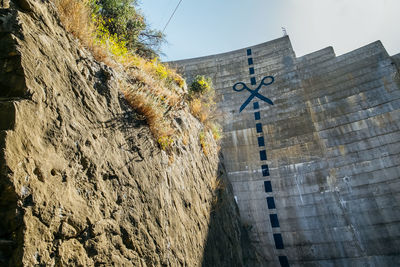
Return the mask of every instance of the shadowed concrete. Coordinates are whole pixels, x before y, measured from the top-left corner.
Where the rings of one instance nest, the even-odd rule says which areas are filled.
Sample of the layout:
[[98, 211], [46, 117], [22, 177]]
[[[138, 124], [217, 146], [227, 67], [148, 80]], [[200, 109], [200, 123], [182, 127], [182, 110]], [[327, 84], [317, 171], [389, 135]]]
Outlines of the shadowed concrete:
[[[400, 54], [390, 57], [379, 40], [349, 53], [336, 57], [331, 47], [297, 58], [287, 36], [282, 38], [244, 49], [216, 55], [172, 62], [181, 69], [189, 83], [198, 73], [211, 77], [218, 95], [218, 109], [225, 136], [222, 145], [228, 176], [237, 197], [242, 223], [250, 229], [250, 239], [259, 254], [263, 256], [265, 266], [366, 266], [400, 266], [400, 260], [400, 167], [400, 74]], [[254, 90], [265, 76], [272, 76], [276, 79], [271, 85], [262, 87], [259, 93], [275, 102], [273, 106], [255, 97], [240, 114], [238, 109], [252, 93], [248, 91], [235, 92], [232, 88], [235, 83], [242, 82]], [[256, 129], [257, 122], [262, 129]]]

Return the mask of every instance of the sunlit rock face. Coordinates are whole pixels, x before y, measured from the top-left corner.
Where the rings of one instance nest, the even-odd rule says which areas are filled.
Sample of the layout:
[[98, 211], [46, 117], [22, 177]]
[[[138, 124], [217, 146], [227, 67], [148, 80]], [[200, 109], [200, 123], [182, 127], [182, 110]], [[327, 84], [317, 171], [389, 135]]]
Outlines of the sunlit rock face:
[[390, 57], [379, 41], [337, 57], [331, 47], [300, 57], [295, 56], [289, 38], [285, 37], [273, 41], [227, 53], [173, 62], [190, 81], [196, 75], [205, 75], [211, 77], [218, 94], [218, 115], [224, 130], [222, 150], [226, 167], [240, 211], [242, 223], [248, 226], [250, 240], [264, 260], [264, 266], [395, 266], [400, 264], [400, 211], [399, 207], [400, 191], [400, 74], [400, 54]]
[[189, 113], [188, 105], [183, 104], [181, 108], [170, 112], [176, 131], [175, 145], [168, 153], [162, 150], [152, 136], [144, 118], [128, 106], [121, 92], [119, 80], [125, 76], [123, 70], [109, 67], [94, 60], [91, 54], [70, 34], [65, 31], [52, 1], [18, 0], [10, 1], [1, 1], [0, 21], [0, 266], [229, 266], [258, 265], [257, 257], [253, 255], [239, 219], [238, 210], [218, 152], [218, 145], [210, 134], [206, 135], [208, 154], [204, 153], [199, 141], [203, 125]]

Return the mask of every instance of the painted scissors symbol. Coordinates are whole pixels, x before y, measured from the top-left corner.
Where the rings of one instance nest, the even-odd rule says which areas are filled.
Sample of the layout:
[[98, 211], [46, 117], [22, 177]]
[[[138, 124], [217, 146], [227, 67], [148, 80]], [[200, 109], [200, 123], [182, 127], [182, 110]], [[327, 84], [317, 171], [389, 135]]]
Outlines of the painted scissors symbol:
[[[274, 81], [274, 77], [272, 76], [267, 76], [262, 79], [262, 80], [258, 87], [254, 90], [248, 88], [246, 84], [242, 82], [237, 83], [233, 86], [233, 90], [237, 92], [240, 92], [246, 89], [246, 90], [250, 92], [251, 94], [246, 101], [242, 104], [240, 108], [240, 112], [247, 106], [254, 97], [256, 97], [266, 102], [271, 105], [274, 105], [272, 101], [269, 98], [265, 97], [259, 93], [258, 93], [261, 88], [263, 85], [267, 86], [273, 83]], [[265, 81], [268, 79], [272, 80], [271, 81], [267, 83]], [[238, 86], [242, 86], [239, 89]]]

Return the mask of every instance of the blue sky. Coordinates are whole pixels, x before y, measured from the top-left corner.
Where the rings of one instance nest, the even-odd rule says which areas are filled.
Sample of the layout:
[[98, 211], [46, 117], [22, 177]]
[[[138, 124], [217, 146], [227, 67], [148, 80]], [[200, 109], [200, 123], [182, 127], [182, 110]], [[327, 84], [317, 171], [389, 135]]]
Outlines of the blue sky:
[[[246, 0], [183, 0], [180, 6], [165, 32], [168, 43], [163, 46], [162, 50], [165, 55], [161, 57], [164, 61], [196, 57], [225, 52], [257, 44], [278, 38], [283, 35], [281, 27], [285, 27], [297, 56], [301, 56], [328, 46], [333, 46], [337, 55], [342, 54], [377, 40], [381, 40], [391, 55], [400, 53], [400, 0]], [[157, 29], [162, 30], [177, 4], [180, 0], [141, 0], [139, 6], [152, 27]]]

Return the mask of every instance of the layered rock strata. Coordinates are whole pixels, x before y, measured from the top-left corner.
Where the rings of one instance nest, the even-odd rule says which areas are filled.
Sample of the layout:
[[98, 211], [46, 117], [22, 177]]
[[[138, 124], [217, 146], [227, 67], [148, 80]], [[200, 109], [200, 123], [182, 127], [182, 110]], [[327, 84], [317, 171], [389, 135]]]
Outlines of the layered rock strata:
[[[161, 150], [154, 140], [144, 119], [129, 107], [122, 94], [118, 81], [123, 75], [123, 70], [116, 70], [96, 61], [62, 26], [53, 3], [45, 1], [17, 0], [3, 3], [0, 12], [0, 164], [0, 265], [5, 266], [195, 266], [214, 264], [225, 266], [242, 266], [244, 261], [241, 246], [241, 227], [235, 202], [217, 151], [217, 144], [208, 136], [209, 153], [205, 156], [199, 142], [199, 132], [203, 130], [203, 125], [189, 113], [186, 106], [172, 112], [177, 136], [185, 136], [185, 141], [179, 137], [169, 154]], [[217, 178], [223, 186], [217, 186]]]

